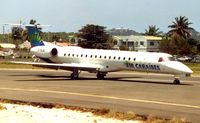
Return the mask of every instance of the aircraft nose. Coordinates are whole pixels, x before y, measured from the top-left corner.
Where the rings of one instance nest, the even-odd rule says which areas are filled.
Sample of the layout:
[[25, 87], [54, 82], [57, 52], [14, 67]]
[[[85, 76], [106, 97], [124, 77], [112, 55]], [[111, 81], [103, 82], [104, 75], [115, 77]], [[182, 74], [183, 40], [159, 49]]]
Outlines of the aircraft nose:
[[186, 73], [184, 74], [189, 75], [193, 73], [193, 72], [189, 67], [184, 64], [180, 62], [179, 63], [178, 61], [179, 65], [177, 65], [176, 69], [183, 73]]
[[167, 64], [166, 65], [174, 70], [175, 73], [189, 75], [193, 73], [193, 71], [188, 67], [184, 64], [180, 62], [174, 61], [173, 63], [171, 62]]

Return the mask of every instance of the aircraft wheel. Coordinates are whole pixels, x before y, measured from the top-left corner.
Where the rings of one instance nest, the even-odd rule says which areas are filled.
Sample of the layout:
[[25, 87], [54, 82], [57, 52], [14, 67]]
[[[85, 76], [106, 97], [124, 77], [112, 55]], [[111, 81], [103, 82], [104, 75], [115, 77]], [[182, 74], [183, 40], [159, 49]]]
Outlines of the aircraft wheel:
[[179, 85], [180, 84], [180, 80], [176, 78], [175, 78], [173, 82], [174, 84]]
[[70, 76], [72, 80], [78, 79], [78, 75], [73, 73], [70, 75]]
[[97, 74], [97, 78], [100, 79], [104, 79], [105, 75], [103, 73], [99, 72]]

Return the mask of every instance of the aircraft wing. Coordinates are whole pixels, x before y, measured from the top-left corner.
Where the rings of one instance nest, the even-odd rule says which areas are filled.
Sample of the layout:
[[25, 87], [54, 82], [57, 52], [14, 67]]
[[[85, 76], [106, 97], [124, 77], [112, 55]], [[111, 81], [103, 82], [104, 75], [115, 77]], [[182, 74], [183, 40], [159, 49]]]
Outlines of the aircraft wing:
[[76, 68], [80, 70], [92, 72], [98, 71], [97, 70], [102, 68], [103, 66], [95, 64], [91, 64], [79, 63], [60, 63], [62, 64], [54, 63], [47, 63], [31, 62], [17, 62], [14, 61], [10, 63], [22, 64], [26, 64], [35, 66], [44, 68], [55, 69], [60, 69], [73, 71]]

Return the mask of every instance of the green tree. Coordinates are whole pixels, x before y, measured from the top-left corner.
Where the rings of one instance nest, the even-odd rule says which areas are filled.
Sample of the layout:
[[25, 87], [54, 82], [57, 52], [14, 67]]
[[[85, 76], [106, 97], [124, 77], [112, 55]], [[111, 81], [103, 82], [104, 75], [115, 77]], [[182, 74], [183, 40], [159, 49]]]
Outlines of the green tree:
[[172, 29], [168, 32], [169, 37], [163, 40], [160, 44], [160, 50], [163, 52], [167, 52], [171, 54], [178, 55], [183, 55], [196, 54], [197, 52], [197, 45], [196, 47], [197, 41], [195, 40], [190, 38], [190, 36], [191, 36], [189, 31], [193, 29], [190, 25], [191, 24], [185, 16], [175, 17], [175, 21], [173, 21], [173, 24], [168, 26], [168, 27]]
[[174, 35], [178, 35], [186, 39], [187, 38], [191, 37], [190, 36], [189, 30], [194, 29], [191, 27], [190, 26], [192, 23], [187, 20], [189, 19], [184, 16], [178, 16], [180, 17], [176, 17], [175, 20], [176, 21], [171, 22], [174, 24], [167, 26], [172, 29], [167, 33], [171, 36]]
[[[170, 38], [163, 38], [163, 40], [161, 42], [159, 47], [161, 52], [164, 52], [169, 53], [175, 55], [184, 55], [195, 54], [197, 53], [197, 49], [195, 45], [195, 47], [188, 42], [187, 39], [184, 38], [178, 35], [174, 35]], [[190, 42], [193, 43], [195, 42]]]
[[33, 19], [31, 19], [29, 23], [30, 24], [34, 24], [32, 25], [36, 24], [37, 21]]
[[16, 46], [16, 48], [18, 48], [19, 44], [22, 43], [22, 39], [23, 41], [22, 36], [23, 28], [19, 27], [12, 27], [12, 30], [11, 37], [13, 41]]
[[22, 35], [23, 29], [20, 27], [12, 27], [12, 39], [15, 40], [21, 40], [22, 39]]
[[98, 25], [88, 24], [81, 29], [79, 31], [78, 37], [82, 39], [78, 43], [78, 45], [84, 48], [101, 49], [109, 49], [113, 46], [111, 45], [112, 43], [112, 39], [110, 35], [106, 33], [105, 28], [107, 27], [100, 26]]
[[151, 25], [148, 27], [149, 28], [145, 30], [145, 35], [153, 36], [157, 36], [161, 34], [163, 32], [159, 31], [159, 27], [158, 29], [155, 25]]
[[55, 34], [53, 34], [52, 39], [52, 41], [59, 41], [60, 37], [57, 33], [57, 35]]

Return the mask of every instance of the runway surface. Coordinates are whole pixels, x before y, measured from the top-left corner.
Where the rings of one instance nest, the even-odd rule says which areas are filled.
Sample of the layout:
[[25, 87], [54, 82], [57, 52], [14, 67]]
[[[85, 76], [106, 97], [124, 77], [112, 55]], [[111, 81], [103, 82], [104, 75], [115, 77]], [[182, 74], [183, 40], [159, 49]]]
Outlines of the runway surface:
[[0, 69], [0, 98], [21, 100], [25, 101], [44, 102], [58, 103], [62, 104], [85, 107], [100, 108], [108, 108], [117, 111], [132, 111], [139, 114], [153, 115], [170, 118], [183, 118], [196, 123], [200, 123], [200, 77], [181, 78], [181, 85], [172, 85], [173, 76], [169, 75], [155, 74], [138, 73], [128, 72], [123, 72], [109, 73], [105, 80], [96, 80], [95, 74], [90, 74], [84, 72], [80, 74], [80, 80], [70, 80], [69, 76], [71, 72], [61, 71], [37, 70], [6, 70]]

